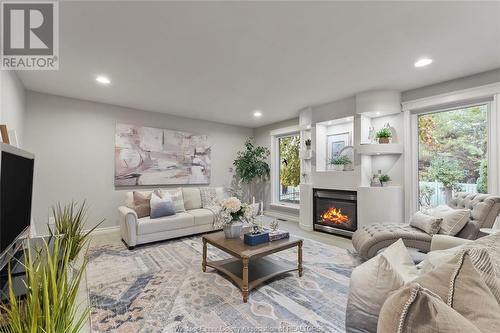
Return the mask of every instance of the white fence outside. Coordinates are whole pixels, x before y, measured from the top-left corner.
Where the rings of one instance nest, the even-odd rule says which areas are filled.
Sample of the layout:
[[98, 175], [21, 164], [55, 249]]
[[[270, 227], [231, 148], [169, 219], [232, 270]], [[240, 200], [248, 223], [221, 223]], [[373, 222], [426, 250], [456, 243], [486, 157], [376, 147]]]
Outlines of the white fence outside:
[[[438, 182], [430, 182], [420, 181], [419, 183], [420, 187], [424, 186], [428, 186], [434, 190], [434, 194], [430, 197], [430, 206], [434, 207], [446, 203], [445, 194], [442, 188], [442, 183]], [[477, 193], [477, 184], [472, 184], [460, 183], [461, 188], [461, 192]]]

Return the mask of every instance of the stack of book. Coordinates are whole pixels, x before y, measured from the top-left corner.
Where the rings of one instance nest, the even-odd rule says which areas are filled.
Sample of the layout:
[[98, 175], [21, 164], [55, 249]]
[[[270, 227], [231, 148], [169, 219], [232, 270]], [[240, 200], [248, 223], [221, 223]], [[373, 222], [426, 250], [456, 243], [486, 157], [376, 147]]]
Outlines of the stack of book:
[[281, 230], [277, 230], [273, 231], [269, 230], [269, 241], [274, 241], [282, 239], [289, 238], [290, 236], [288, 231]]

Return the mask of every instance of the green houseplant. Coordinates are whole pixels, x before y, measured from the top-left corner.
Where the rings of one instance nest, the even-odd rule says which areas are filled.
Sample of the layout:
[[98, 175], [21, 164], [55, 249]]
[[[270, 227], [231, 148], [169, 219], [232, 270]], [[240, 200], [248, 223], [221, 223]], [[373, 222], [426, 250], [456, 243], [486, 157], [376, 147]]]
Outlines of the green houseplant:
[[384, 127], [377, 131], [376, 136], [380, 144], [386, 144], [390, 143], [390, 139], [392, 138], [392, 133], [390, 129], [386, 127]]
[[332, 165], [334, 170], [337, 171], [343, 171], [345, 167], [345, 165], [349, 164], [353, 163], [352, 162], [348, 156], [344, 155], [338, 155], [340, 156], [335, 156], [330, 159], [329, 164]]
[[73, 239], [64, 239], [60, 237], [52, 237], [50, 245], [45, 242], [41, 248], [37, 249], [28, 245], [24, 256], [25, 260], [21, 263], [24, 267], [26, 272], [26, 283], [29, 287], [25, 298], [21, 299], [15, 296], [11, 271], [8, 277], [8, 294], [9, 302], [0, 306], [4, 314], [0, 332], [17, 333], [24, 333], [28, 332], [35, 333], [79, 333], [89, 314], [89, 308], [80, 309], [76, 302], [79, 287], [87, 261], [83, 261], [80, 268], [76, 273], [69, 268]]
[[[255, 145], [254, 138], [248, 138], [245, 142], [244, 149], [238, 152], [236, 158], [233, 162], [235, 169], [235, 176], [238, 178], [235, 187], [239, 187], [246, 184], [249, 188], [249, 197], [254, 196], [254, 187], [256, 182], [260, 181], [264, 181], [269, 178], [270, 170], [269, 164], [267, 163], [267, 159], [270, 154], [269, 148]], [[234, 193], [242, 199], [243, 194], [235, 188]]]
[[389, 175], [385, 174], [379, 176], [379, 180], [382, 187], [387, 185], [387, 184], [391, 179]]
[[73, 261], [81, 251], [83, 247], [89, 242], [89, 236], [104, 220], [101, 221], [88, 231], [84, 231], [88, 213], [88, 207], [85, 200], [80, 204], [72, 201], [72, 202], [64, 206], [59, 203], [52, 207], [52, 211], [55, 223], [53, 232], [49, 227], [51, 235], [63, 235], [63, 241], [69, 253], [70, 261]]

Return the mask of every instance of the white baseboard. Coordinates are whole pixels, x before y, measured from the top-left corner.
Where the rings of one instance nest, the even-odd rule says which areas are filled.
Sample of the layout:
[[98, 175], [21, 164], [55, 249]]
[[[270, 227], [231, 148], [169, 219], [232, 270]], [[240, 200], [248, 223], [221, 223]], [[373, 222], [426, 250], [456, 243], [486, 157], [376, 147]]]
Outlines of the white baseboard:
[[[109, 233], [118, 232], [120, 228], [119, 226], [112, 226], [110, 227], [103, 227], [95, 229], [92, 233], [93, 235], [98, 234], [105, 234]], [[43, 237], [47, 237], [51, 235], [48, 233], [43, 234], [35, 233], [37, 234], [33, 234], [30, 236], [34, 238]], [[91, 229], [87, 229], [82, 231], [83, 234], [87, 233]], [[50, 226], [51, 228], [54, 226]]]
[[92, 233], [93, 234], [105, 234], [110, 233], [117, 232], [121, 229], [120, 228], [119, 226], [112, 226], [110, 227], [103, 227], [95, 229]]

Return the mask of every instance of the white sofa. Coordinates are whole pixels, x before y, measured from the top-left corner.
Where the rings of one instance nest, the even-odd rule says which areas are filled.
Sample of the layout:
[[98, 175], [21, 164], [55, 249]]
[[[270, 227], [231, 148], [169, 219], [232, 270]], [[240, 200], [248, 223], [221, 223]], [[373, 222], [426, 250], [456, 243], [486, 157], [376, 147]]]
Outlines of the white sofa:
[[[202, 207], [201, 195], [199, 188], [193, 187], [182, 187], [185, 212], [179, 212], [174, 215], [160, 218], [152, 219], [148, 217], [139, 218], [133, 209], [133, 192], [126, 192], [125, 205], [118, 208], [121, 237], [131, 251], [137, 245], [191, 235], [213, 231], [214, 213], [210, 210]], [[225, 196], [224, 191], [222, 187], [216, 187], [217, 199], [222, 200]]]

